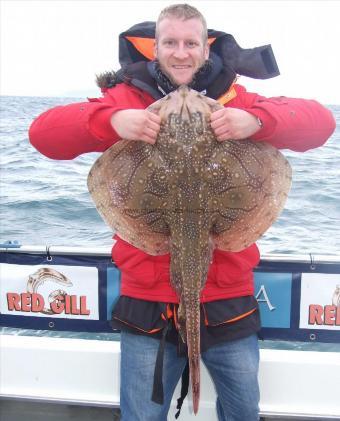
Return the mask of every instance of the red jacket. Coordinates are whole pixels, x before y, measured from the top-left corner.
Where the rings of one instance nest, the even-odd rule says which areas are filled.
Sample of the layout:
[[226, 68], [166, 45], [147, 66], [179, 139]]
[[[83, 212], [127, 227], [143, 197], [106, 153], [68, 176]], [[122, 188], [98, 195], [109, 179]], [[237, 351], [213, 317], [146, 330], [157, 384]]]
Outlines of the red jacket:
[[[50, 159], [70, 159], [87, 152], [102, 152], [120, 139], [110, 124], [110, 118], [115, 111], [126, 109], [144, 109], [155, 101], [148, 93], [130, 85], [119, 84], [113, 88], [108, 89], [103, 98], [91, 99], [87, 102], [56, 107], [42, 114], [32, 123], [29, 133], [31, 144]], [[302, 152], [323, 145], [335, 130], [335, 122], [331, 112], [315, 101], [282, 97], [267, 98], [248, 92], [240, 85], [235, 85], [236, 95], [226, 106], [245, 110], [261, 119], [264, 127], [251, 138], [256, 141], [265, 141], [280, 149], [284, 148]], [[122, 273], [122, 281], [121, 294], [150, 301], [179, 302], [175, 293], [170, 284], [169, 275], [169, 255], [151, 256], [125, 242], [116, 235], [117, 240], [112, 251], [112, 256]], [[244, 296], [253, 294], [253, 268], [259, 263], [259, 252], [257, 246], [254, 244], [241, 252], [233, 253], [215, 250], [205, 286], [201, 295], [202, 302]]]

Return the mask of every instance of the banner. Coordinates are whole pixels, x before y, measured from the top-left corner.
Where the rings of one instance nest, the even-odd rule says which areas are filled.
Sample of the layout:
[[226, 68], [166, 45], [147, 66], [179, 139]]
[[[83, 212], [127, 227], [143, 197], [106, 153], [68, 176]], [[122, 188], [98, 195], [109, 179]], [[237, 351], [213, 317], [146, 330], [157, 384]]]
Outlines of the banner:
[[[0, 251], [0, 325], [25, 329], [84, 332], [113, 332], [110, 323], [112, 310], [120, 295], [120, 272], [111, 260], [111, 256], [91, 254], [79, 255], [69, 252], [65, 255], [56, 255], [52, 256], [48, 253], [27, 253]], [[262, 327], [261, 334], [264, 339], [276, 339], [292, 341], [340, 342], [340, 261], [311, 262], [263, 260], [254, 271], [255, 295], [259, 305]]]
[[99, 320], [98, 292], [99, 288], [98, 269], [94, 267], [51, 265], [46, 266], [42, 265], [32, 266], [0, 263], [1, 280], [0, 303], [0, 313], [6, 315], [65, 318], [71, 319]]
[[301, 294], [300, 317], [300, 328], [311, 329], [330, 330], [340, 330], [340, 274], [310, 273], [303, 273], [301, 279]]
[[255, 286], [255, 297], [259, 304], [261, 319], [262, 328], [290, 328], [292, 281], [292, 273], [273, 273], [257, 272], [254, 274]]

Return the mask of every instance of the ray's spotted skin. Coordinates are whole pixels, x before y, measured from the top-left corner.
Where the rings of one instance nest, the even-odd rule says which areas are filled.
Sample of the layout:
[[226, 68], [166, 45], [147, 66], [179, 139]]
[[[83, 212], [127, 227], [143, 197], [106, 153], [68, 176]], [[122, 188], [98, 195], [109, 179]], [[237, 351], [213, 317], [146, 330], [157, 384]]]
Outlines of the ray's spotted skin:
[[287, 161], [277, 149], [263, 142], [252, 142], [247, 140], [218, 142], [210, 126], [210, 114], [223, 106], [184, 85], [147, 108], [161, 117], [161, 127], [155, 146], [141, 142], [122, 140], [111, 147], [95, 162], [88, 176], [88, 187], [99, 212], [110, 227], [123, 239], [153, 256], [170, 252], [171, 259], [170, 270], [171, 284], [179, 296], [178, 327], [181, 338], [187, 344], [193, 397], [194, 413], [198, 411], [200, 388], [200, 295], [205, 283], [211, 257], [214, 248], [235, 252], [242, 250], [258, 239], [274, 222], [284, 205], [291, 183], [291, 168]]

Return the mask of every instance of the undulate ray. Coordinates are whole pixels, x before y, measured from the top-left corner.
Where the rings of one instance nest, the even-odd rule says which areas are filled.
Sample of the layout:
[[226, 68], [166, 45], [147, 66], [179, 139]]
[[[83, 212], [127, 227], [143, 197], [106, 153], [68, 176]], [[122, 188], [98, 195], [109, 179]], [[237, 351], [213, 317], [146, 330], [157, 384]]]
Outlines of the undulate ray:
[[121, 140], [110, 148], [95, 162], [88, 176], [88, 188], [99, 212], [108, 225], [129, 243], [152, 255], [157, 255], [170, 252], [170, 281], [179, 298], [179, 332], [183, 340], [187, 343], [192, 387], [194, 412], [198, 411], [200, 387], [199, 363], [200, 355], [200, 311], [199, 304], [200, 294], [204, 286], [212, 254], [214, 248], [235, 252], [242, 250], [258, 239], [275, 221], [283, 207], [291, 184], [291, 167], [281, 153], [269, 144], [245, 140], [217, 142], [210, 125], [210, 113], [222, 107], [218, 103], [185, 86], [181, 86], [175, 91], [153, 104], [148, 109], [161, 117], [161, 127], [155, 146], [141, 141]]

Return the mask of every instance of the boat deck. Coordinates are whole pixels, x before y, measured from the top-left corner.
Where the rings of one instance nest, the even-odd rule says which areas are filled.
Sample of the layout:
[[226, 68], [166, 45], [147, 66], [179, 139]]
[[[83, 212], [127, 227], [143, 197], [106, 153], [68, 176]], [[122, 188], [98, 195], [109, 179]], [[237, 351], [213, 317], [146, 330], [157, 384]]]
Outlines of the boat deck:
[[[25, 419], [25, 421], [83, 421], [91, 421], [95, 420], [100, 421], [119, 421], [119, 410], [108, 408], [70, 405], [22, 401], [1, 399], [0, 402], [0, 421], [16, 421], [21, 419]], [[289, 420], [310, 421], [314, 418], [276, 418], [268, 418], [261, 418], [262, 421], [280, 421]], [[331, 420], [331, 418], [325, 418], [325, 420]], [[185, 421], [184, 416], [181, 421]], [[319, 417], [317, 421], [321, 421]]]
[[110, 408], [91, 407], [71, 405], [55, 404], [36, 402], [31, 402], [12, 400], [0, 400], [0, 417], [1, 421], [17, 421], [24, 418], [27, 421], [68, 421], [91, 421], [95, 420], [102, 421], [119, 421], [118, 413], [114, 418]]

